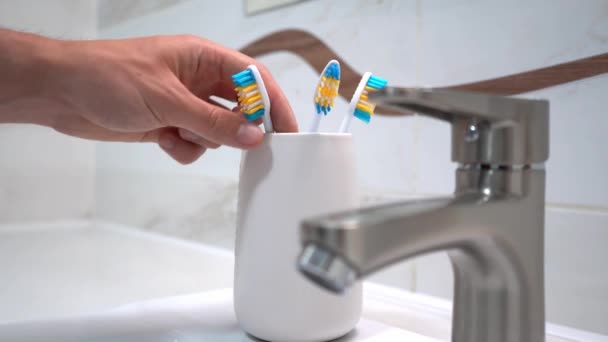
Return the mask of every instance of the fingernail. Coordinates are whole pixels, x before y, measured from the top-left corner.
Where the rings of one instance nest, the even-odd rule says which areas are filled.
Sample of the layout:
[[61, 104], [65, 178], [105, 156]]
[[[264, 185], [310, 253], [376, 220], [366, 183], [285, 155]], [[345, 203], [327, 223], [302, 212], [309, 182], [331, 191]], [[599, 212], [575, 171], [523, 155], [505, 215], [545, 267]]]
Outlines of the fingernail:
[[238, 143], [245, 145], [252, 145], [258, 143], [262, 138], [263, 133], [260, 128], [252, 124], [246, 123], [241, 125], [237, 133], [236, 139]]
[[166, 150], [170, 150], [174, 148], [175, 146], [175, 141], [172, 137], [168, 136], [161, 136], [159, 140], [159, 144], [162, 148]]
[[180, 129], [179, 132], [180, 137], [184, 139], [185, 140], [193, 142], [198, 142], [200, 139], [201, 138], [197, 135], [188, 130]]

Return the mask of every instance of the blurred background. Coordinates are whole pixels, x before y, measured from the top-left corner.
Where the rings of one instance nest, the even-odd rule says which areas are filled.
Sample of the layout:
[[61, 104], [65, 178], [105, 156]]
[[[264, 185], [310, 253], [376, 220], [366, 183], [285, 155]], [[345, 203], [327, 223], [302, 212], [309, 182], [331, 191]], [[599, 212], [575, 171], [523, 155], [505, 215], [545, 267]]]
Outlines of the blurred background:
[[[358, 72], [372, 71], [397, 86], [444, 86], [485, 80], [608, 52], [608, 2], [602, 0], [576, 1], [385, 0], [369, 1], [333, 0], [265, 0], [201, 1], [172, 0], [124, 1], [100, 0], [0, 1], [0, 26], [65, 39], [114, 39], [161, 34], [193, 33], [237, 50], [270, 33], [293, 28], [308, 31], [324, 42]], [[67, 137], [43, 127], [4, 124], [0, 128], [0, 221], [3, 227], [25, 227], [30, 224], [76, 221], [108, 222], [228, 249], [233, 249], [240, 150], [227, 148], [207, 152], [202, 159], [189, 166], [179, 165], [152, 144], [99, 143]], [[522, 95], [551, 100], [551, 156], [547, 166], [546, 248], [546, 296], [548, 321], [608, 335], [608, 238], [608, 155], [605, 138], [608, 131], [608, 75], [602, 75]], [[450, 162], [450, 132], [447, 124], [420, 117], [384, 117], [376, 115], [369, 126], [355, 121], [352, 130], [356, 140], [360, 182], [366, 203], [452, 193], [454, 184], [453, 171], [456, 165]], [[452, 295], [452, 270], [446, 255], [440, 252], [405, 263], [378, 274], [373, 280], [389, 285], [449, 299]], [[299, 56], [281, 51], [260, 57], [279, 82], [295, 110], [301, 126], [306, 128], [313, 116], [312, 95], [319, 74]], [[0, 302], [10, 294], [5, 278], [18, 278], [23, 270], [16, 268], [2, 276], [0, 283]], [[322, 130], [337, 130], [342, 115], [329, 115], [322, 123]], [[0, 252], [0, 259], [11, 260], [11, 254]], [[340, 99], [336, 107], [345, 108], [346, 100]], [[152, 250], [149, 258], [159, 258]]]

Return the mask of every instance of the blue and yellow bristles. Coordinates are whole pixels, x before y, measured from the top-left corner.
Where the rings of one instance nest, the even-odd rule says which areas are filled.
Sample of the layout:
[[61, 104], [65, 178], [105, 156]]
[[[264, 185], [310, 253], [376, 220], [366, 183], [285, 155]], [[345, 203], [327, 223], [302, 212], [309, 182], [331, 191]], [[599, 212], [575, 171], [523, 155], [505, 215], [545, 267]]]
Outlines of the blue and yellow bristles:
[[270, 103], [268, 95], [259, 71], [255, 65], [250, 65], [245, 70], [234, 75], [232, 77], [241, 110], [248, 121], [254, 121], [261, 117], [267, 134], [273, 132], [272, 120], [269, 115], [270, 111]]
[[310, 132], [318, 132], [320, 121], [322, 116], [325, 116], [333, 109], [335, 100], [338, 95], [340, 80], [340, 66], [339, 62], [335, 60], [331, 60], [326, 66], [321, 74], [315, 93], [314, 98], [316, 113], [311, 126]]
[[339, 131], [343, 133], [347, 132], [353, 117], [355, 117], [367, 123], [369, 123], [374, 114], [375, 104], [368, 99], [368, 93], [383, 89], [387, 85], [387, 81], [379, 77], [374, 76], [371, 72], [366, 72], [363, 76], [359, 84], [354, 93], [349, 106], [349, 109], [343, 121]]

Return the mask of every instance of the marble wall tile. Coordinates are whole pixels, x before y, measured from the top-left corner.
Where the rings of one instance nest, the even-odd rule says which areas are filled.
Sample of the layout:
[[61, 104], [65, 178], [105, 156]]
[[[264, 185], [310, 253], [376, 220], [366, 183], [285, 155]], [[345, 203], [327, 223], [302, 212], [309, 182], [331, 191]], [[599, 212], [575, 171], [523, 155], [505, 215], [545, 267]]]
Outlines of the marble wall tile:
[[198, 241], [227, 248], [233, 248], [236, 224], [236, 203], [237, 185], [235, 181], [209, 177], [167, 173], [145, 173], [105, 168], [98, 168], [96, 179], [96, 217], [102, 220], [116, 222], [186, 239]]
[[547, 202], [562, 205], [589, 206], [608, 210], [608, 192], [601, 189], [608, 189], [608, 178], [605, 173], [608, 168], [608, 153], [605, 149], [606, 143], [606, 133], [608, 129], [608, 117], [605, 112], [608, 107], [608, 99], [605, 95], [608, 91], [608, 76], [607, 74], [528, 94], [526, 96], [550, 99], [551, 108], [550, 127], [550, 158], [546, 165], [547, 173]]
[[[438, 1], [422, 1], [420, 21], [420, 82], [427, 86], [457, 84], [502, 76], [598, 54], [608, 51], [608, 5], [603, 1], [590, 1], [583, 4], [557, 0], [550, 5], [544, 1], [452, 1], [448, 4]], [[608, 154], [599, 152], [604, 133], [608, 128], [608, 122], [605, 115], [606, 97], [602, 95], [608, 86], [608, 76], [600, 76], [524, 95], [548, 99], [551, 103], [551, 154], [548, 166], [547, 201], [564, 205], [608, 207], [608, 193], [597, 190], [608, 187], [608, 183], [601, 170], [608, 168]], [[449, 159], [450, 134], [447, 125], [423, 118], [419, 123], [420, 145], [415, 148], [421, 151], [416, 175], [419, 183], [418, 190], [423, 193], [447, 193], [453, 190], [453, 165]]]
[[49, 1], [22, 0], [18, 1], [0, 1], [0, 26], [6, 28], [40, 34], [58, 38], [69, 39], [90, 39], [96, 37], [97, 29], [97, 2], [94, 0], [67, 0]]
[[[0, 125], [0, 222], [90, 217], [94, 209], [93, 197], [94, 163], [94, 143], [65, 136], [47, 128], [29, 125]], [[0, 26], [11, 29], [31, 32], [53, 37], [76, 39], [88, 39], [96, 37], [96, 1], [63, 0], [51, 2], [25, 1], [0, 1]]]
[[[73, 165], [66, 161], [61, 166], [53, 165], [26, 165], [12, 166], [0, 165], [0, 222], [47, 221], [61, 219], [84, 218], [93, 218], [95, 204], [93, 184], [94, 174], [92, 164], [85, 166]], [[92, 155], [94, 150], [85, 146], [83, 154]]]
[[30, 125], [12, 125], [0, 125], [0, 222], [8, 222], [92, 217], [94, 209], [94, 143], [62, 135], [48, 128]]
[[428, 86], [456, 84], [497, 77], [572, 60], [606, 52], [608, 27], [605, 23], [608, 15], [608, 5], [605, 1], [597, 0], [587, 1], [583, 4], [564, 0], [548, 2], [540, 0], [527, 1], [519, 0], [504, 2], [500, 1], [462, 0], [451, 1], [447, 4], [439, 0], [423, 0], [420, 15], [421, 82]]
[[160, 10], [174, 5], [184, 0], [146, 0], [148, 1], [140, 0], [119, 1], [113, 0], [97, 0], [98, 6], [98, 17], [99, 27], [102, 28], [117, 24], [126, 20]]

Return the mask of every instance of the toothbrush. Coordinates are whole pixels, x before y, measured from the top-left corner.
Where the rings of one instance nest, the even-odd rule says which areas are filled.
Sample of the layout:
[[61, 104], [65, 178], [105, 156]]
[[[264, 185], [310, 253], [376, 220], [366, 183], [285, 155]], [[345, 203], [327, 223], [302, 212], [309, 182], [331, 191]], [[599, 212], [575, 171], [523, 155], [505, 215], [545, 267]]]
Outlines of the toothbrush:
[[264, 128], [266, 133], [270, 133], [274, 132], [270, 115], [270, 101], [263, 80], [259, 71], [255, 65], [249, 65], [245, 70], [232, 76], [241, 110], [248, 121], [254, 121], [262, 116]]
[[319, 126], [322, 116], [326, 116], [334, 106], [334, 101], [337, 96], [340, 82], [340, 66], [339, 62], [335, 60], [331, 60], [326, 66], [321, 74], [315, 93], [314, 98], [316, 112], [309, 132], [318, 132]]
[[387, 81], [379, 77], [374, 76], [371, 72], [365, 72], [356, 89], [350, 102], [348, 111], [343, 121], [339, 130], [340, 133], [344, 133], [348, 132], [352, 118], [355, 117], [367, 123], [369, 123], [374, 112], [376, 104], [372, 102], [368, 99], [368, 93], [371, 92], [383, 89], [386, 85]]

